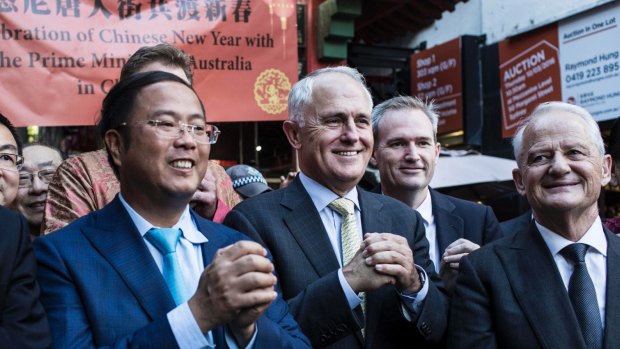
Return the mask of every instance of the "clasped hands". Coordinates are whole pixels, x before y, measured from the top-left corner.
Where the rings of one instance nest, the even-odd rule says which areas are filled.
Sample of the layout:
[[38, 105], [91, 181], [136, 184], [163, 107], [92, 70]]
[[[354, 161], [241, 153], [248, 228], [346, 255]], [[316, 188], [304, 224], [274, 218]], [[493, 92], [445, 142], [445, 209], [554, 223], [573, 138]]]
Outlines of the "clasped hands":
[[218, 327], [227, 324], [239, 346], [245, 347], [252, 337], [256, 327], [256, 321], [276, 298], [277, 294], [275, 287], [277, 280], [273, 272], [274, 266], [267, 257], [267, 252], [260, 244], [249, 241], [240, 241], [234, 244], [218, 250], [212, 262], [202, 273], [196, 293], [188, 301], [189, 307], [201, 330], [205, 333]]
[[388, 233], [366, 233], [359, 249], [351, 261], [343, 267], [343, 275], [353, 290], [358, 293], [373, 290], [388, 284], [395, 285], [399, 291], [410, 294], [418, 293], [422, 287], [418, 273], [415, 267], [413, 254], [406, 239], [401, 236]]

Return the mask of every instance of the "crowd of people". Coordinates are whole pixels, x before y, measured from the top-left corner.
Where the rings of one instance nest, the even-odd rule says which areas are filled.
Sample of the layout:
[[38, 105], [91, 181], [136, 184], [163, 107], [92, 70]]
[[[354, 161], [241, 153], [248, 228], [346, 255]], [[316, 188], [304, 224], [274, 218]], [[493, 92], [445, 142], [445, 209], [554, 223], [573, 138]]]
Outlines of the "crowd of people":
[[[560, 102], [543, 103], [522, 123], [512, 143], [518, 167], [512, 172], [516, 187], [533, 208], [516, 222], [500, 225], [490, 207], [441, 194], [429, 186], [441, 151], [437, 138], [438, 115], [431, 104], [409, 96], [395, 97], [374, 106], [364, 78], [357, 70], [343, 66], [314, 70], [294, 85], [288, 99], [289, 118], [283, 124], [284, 135], [298, 154], [300, 172], [287, 175], [287, 186], [273, 191], [258, 171], [244, 164], [225, 169], [209, 160], [210, 147], [218, 141], [219, 129], [207, 123], [207, 111], [193, 88], [188, 55], [169, 45], [142, 47], [127, 61], [119, 80], [102, 102], [99, 130], [106, 148], [63, 160], [56, 148], [40, 144], [22, 145], [10, 120], [0, 116], [0, 205], [3, 232], [0, 241], [0, 343], [7, 348], [80, 348], [85, 347], [214, 348], [620, 348], [620, 299], [620, 241], [609, 228], [615, 221], [600, 219], [597, 203], [601, 190], [620, 168], [611, 164], [620, 152], [620, 126], [614, 127], [608, 155], [597, 123], [584, 108]], [[358, 187], [369, 162], [380, 170], [381, 185], [370, 192]]]

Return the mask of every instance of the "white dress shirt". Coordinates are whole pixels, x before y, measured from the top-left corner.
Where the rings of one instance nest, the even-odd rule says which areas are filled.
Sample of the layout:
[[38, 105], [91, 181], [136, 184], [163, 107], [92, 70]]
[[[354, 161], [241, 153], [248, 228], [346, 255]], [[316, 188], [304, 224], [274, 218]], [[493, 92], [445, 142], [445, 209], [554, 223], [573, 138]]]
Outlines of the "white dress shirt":
[[[190, 294], [194, 294], [197, 289], [199, 279], [204, 269], [202, 253], [200, 244], [208, 242], [207, 238], [199, 231], [191, 216], [188, 205], [177, 223], [171, 227], [181, 229], [182, 234], [176, 249], [177, 257], [182, 268], [182, 276], [185, 284]], [[212, 333], [203, 334], [194, 317], [186, 301], [167, 313], [168, 320], [178, 345], [181, 349], [200, 348], [216, 348]], [[155, 227], [136, 212], [119, 193], [119, 198], [142, 237], [151, 229]], [[148, 249], [161, 272], [163, 272], [163, 257], [157, 248], [151, 244], [148, 240], [144, 239]], [[226, 330], [226, 341], [229, 348], [239, 348], [231, 334]], [[256, 332], [246, 348], [252, 348], [256, 338]]]
[[[600, 218], [598, 216], [593, 225], [589, 228], [584, 236], [577, 242], [585, 244], [591, 247], [587, 251], [585, 258], [586, 267], [594, 285], [602, 324], [604, 328], [605, 324], [605, 303], [607, 274], [606, 272], [607, 242]], [[536, 222], [536, 225], [552, 255], [560, 273], [563, 282], [567, 290], [574, 266], [561, 255], [560, 251], [565, 247], [573, 242], [553, 232], [549, 229]]]
[[439, 245], [437, 240], [436, 227], [435, 221], [432, 209], [432, 200], [428, 186], [426, 192], [426, 197], [416, 210], [422, 217], [427, 239], [429, 243], [429, 257], [434, 264], [436, 272], [439, 273], [441, 260], [443, 251], [439, 251]]
[[[342, 270], [342, 253], [340, 243], [340, 234], [342, 219], [340, 214], [329, 207], [329, 203], [341, 197], [336, 194], [322, 185], [300, 172], [298, 176], [303, 186], [308, 193], [321, 218], [334, 252], [338, 260], [341, 267], [338, 271], [338, 275], [341, 286], [347, 298], [350, 308], [353, 309], [361, 303], [361, 299], [352, 289], [344, 277]], [[428, 291], [428, 280], [419, 292], [415, 295], [411, 295], [401, 294], [401, 300], [408, 303], [408, 307], [403, 307], [403, 309], [411, 310], [415, 313], [407, 315], [415, 317]], [[355, 205], [355, 213], [358, 230], [360, 234], [360, 244], [363, 239], [363, 231], [361, 221], [361, 209], [359, 203], [357, 188], [355, 186], [352, 190], [345, 194], [344, 198], [351, 200]], [[428, 278], [424, 270], [420, 267], [416, 265], [418, 272], [424, 274], [423, 276], [427, 281]]]

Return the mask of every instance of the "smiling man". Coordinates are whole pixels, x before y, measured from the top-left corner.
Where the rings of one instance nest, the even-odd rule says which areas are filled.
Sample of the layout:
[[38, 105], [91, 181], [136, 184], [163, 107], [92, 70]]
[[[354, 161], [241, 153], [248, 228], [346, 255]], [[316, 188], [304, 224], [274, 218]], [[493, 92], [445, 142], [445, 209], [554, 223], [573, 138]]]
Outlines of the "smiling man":
[[19, 187], [13, 207], [25, 217], [30, 227], [30, 232], [32, 239], [40, 234], [45, 207], [48, 185], [53, 177], [57, 168], [61, 163], [63, 159], [61, 153], [55, 148], [41, 144], [30, 144], [23, 147], [24, 163], [19, 173]]
[[585, 109], [568, 103], [552, 102], [540, 105], [519, 129], [512, 142], [518, 166], [513, 172], [516, 187], [520, 194], [525, 195], [532, 209], [534, 218], [528, 229], [484, 247], [463, 258], [452, 304], [448, 348], [620, 348], [620, 316], [620, 240], [603, 227], [596, 204], [602, 187], [610, 181], [611, 157], [604, 154], [604, 146], [597, 123]]
[[242, 234], [200, 217], [189, 206], [192, 197], [205, 175], [211, 146], [218, 138], [213, 126], [206, 124], [204, 108], [196, 93], [185, 80], [175, 75], [162, 71], [137, 73], [120, 81], [103, 100], [100, 131], [120, 182], [120, 192], [113, 202], [53, 233], [34, 240], [42, 292], [41, 299], [49, 317], [53, 348], [95, 347], [196, 348], [307, 348], [308, 342], [288, 312], [287, 306], [278, 293], [272, 264], [265, 249]]
[[439, 280], [428, 258], [428, 247], [421, 219], [414, 211], [394, 199], [361, 190], [357, 186], [364, 173], [373, 148], [371, 121], [372, 100], [361, 74], [349, 67], [336, 67], [317, 70], [295, 84], [289, 97], [289, 119], [282, 125], [290, 144], [298, 153], [301, 172], [287, 188], [259, 195], [236, 206], [225, 219], [226, 224], [250, 235], [269, 249], [273, 255], [284, 296], [303, 330], [316, 348], [400, 348], [405, 345], [427, 347], [442, 340], [447, 316], [447, 299], [434, 282]]
[[438, 192], [429, 187], [439, 157], [440, 145], [437, 141], [438, 116], [433, 107], [416, 98], [408, 96], [399, 96], [385, 101], [375, 107], [372, 114], [375, 145], [371, 163], [379, 168], [381, 181], [381, 193], [397, 199], [419, 212], [422, 217], [430, 247], [429, 254], [435, 265], [436, 270], [446, 282], [448, 289], [452, 290], [461, 258], [482, 245], [502, 237], [498, 222], [490, 207], [455, 198]]

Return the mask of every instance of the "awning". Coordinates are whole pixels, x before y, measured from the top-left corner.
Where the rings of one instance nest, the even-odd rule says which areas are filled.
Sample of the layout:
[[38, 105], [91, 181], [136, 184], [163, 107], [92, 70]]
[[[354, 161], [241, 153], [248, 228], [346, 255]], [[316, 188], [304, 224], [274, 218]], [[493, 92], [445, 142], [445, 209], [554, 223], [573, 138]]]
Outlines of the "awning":
[[456, 153], [452, 156], [440, 156], [435, 171], [434, 176], [429, 185], [434, 188], [442, 188], [490, 182], [512, 181], [512, 170], [518, 167], [516, 161], [502, 158], [483, 155], [475, 153], [467, 153], [464, 155], [457, 155], [460, 153]]

